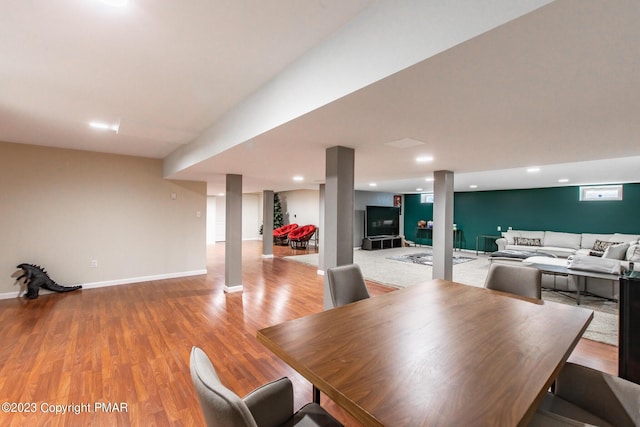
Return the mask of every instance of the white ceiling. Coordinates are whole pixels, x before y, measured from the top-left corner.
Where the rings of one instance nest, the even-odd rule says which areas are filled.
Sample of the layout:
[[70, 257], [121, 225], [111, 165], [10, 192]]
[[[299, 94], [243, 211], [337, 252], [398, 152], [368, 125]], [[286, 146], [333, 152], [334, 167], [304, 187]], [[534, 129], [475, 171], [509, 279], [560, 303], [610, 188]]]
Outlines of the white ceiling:
[[[325, 149], [339, 144], [356, 149], [356, 185], [357, 189], [407, 193], [433, 187], [426, 179], [435, 170], [454, 170], [456, 191], [466, 191], [472, 183], [480, 190], [640, 181], [640, 25], [640, 2], [633, 0], [597, 1], [559, 0], [338, 100], [176, 174], [181, 179], [207, 180], [210, 195], [224, 191], [224, 174], [242, 173], [245, 191], [315, 188], [324, 180]], [[314, 46], [345, 25], [373, 1], [357, 0], [204, 1], [134, 0], [124, 9], [113, 9], [96, 0], [24, 1], [12, 0], [0, 5], [0, 140], [158, 158], [162, 158], [202, 133], [206, 128]], [[97, 132], [87, 126], [91, 119], [121, 124], [119, 133]], [[390, 147], [386, 143], [409, 138], [424, 143], [408, 148]], [[428, 153], [435, 161], [418, 165], [414, 157]], [[303, 183], [292, 182], [294, 174], [306, 177]], [[541, 167], [539, 173], [526, 173], [529, 166]], [[559, 185], [559, 177], [570, 181]]]

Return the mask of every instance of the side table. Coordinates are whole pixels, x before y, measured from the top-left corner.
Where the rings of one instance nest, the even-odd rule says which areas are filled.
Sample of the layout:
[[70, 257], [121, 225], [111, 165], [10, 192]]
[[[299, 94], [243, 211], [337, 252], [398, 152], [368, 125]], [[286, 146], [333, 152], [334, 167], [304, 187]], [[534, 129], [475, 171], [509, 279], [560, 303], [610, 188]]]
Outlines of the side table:
[[634, 271], [629, 274], [621, 277], [619, 282], [620, 286], [619, 308], [619, 376], [630, 381], [640, 384], [640, 272]]
[[[482, 240], [483, 242], [483, 250], [485, 254], [489, 251], [488, 248], [490, 244], [493, 245], [495, 244], [496, 240], [500, 238], [502, 236], [489, 235], [481, 234], [476, 236], [476, 255], [478, 255], [479, 251], [479, 241]], [[493, 252], [493, 248], [492, 247], [491, 252]]]

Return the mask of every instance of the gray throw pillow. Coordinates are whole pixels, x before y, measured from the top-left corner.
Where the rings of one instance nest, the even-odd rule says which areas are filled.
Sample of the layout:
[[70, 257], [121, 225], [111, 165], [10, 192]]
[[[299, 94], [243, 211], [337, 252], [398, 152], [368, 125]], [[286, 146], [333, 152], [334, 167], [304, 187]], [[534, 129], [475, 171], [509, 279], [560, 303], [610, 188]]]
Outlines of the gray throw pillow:
[[612, 242], [600, 240], [595, 240], [593, 247], [589, 254], [591, 256], [603, 257], [605, 251], [609, 246], [622, 244], [622, 242]]
[[540, 238], [515, 237], [514, 238], [514, 243], [515, 245], [524, 246], [542, 246]]
[[627, 250], [629, 247], [629, 243], [622, 244], [613, 244], [607, 247], [607, 248], [601, 258], [607, 258], [611, 259], [622, 260], [625, 258]]

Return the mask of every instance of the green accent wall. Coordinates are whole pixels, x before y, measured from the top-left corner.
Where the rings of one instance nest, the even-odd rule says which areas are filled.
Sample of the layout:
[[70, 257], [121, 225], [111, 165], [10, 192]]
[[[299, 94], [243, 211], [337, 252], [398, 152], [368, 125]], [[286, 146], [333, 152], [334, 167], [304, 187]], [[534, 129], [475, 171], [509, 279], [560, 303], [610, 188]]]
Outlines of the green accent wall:
[[[462, 247], [475, 250], [475, 241], [477, 234], [500, 235], [496, 227], [501, 226], [503, 232], [510, 227], [514, 229], [552, 231], [582, 233], [640, 233], [640, 184], [624, 184], [623, 201], [609, 201], [583, 202], [579, 201], [579, 187], [562, 187], [516, 190], [458, 192], [454, 193], [454, 222], [462, 232]], [[408, 240], [415, 240], [417, 222], [422, 219], [433, 220], [433, 204], [420, 204], [420, 194], [405, 195], [405, 235]], [[431, 244], [431, 240], [419, 239], [419, 243]]]

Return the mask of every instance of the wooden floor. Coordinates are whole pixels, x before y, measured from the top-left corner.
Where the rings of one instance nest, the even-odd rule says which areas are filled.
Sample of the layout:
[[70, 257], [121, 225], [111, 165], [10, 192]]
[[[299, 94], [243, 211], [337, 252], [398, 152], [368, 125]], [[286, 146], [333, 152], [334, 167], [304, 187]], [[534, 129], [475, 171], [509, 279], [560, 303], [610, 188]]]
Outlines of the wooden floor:
[[[204, 425], [189, 373], [189, 353], [193, 345], [201, 347], [211, 358], [223, 382], [241, 396], [263, 383], [285, 376], [292, 378], [295, 394], [295, 408], [299, 407], [311, 399], [311, 385], [256, 341], [256, 331], [261, 328], [323, 310], [323, 277], [317, 275], [316, 268], [282, 259], [286, 255], [305, 252], [276, 246], [274, 259], [261, 259], [261, 242], [246, 242], [243, 251], [243, 293], [224, 294], [224, 244], [212, 245], [208, 251], [208, 275], [40, 296], [37, 300], [12, 299], [0, 301], [0, 402], [16, 403], [10, 409], [18, 412], [0, 412], [0, 426], [120, 425], [127, 426]], [[611, 373], [617, 374], [617, 348], [582, 339], [570, 360]], [[358, 426], [351, 417], [325, 398], [322, 404], [347, 426]], [[394, 289], [368, 282], [372, 297]]]

